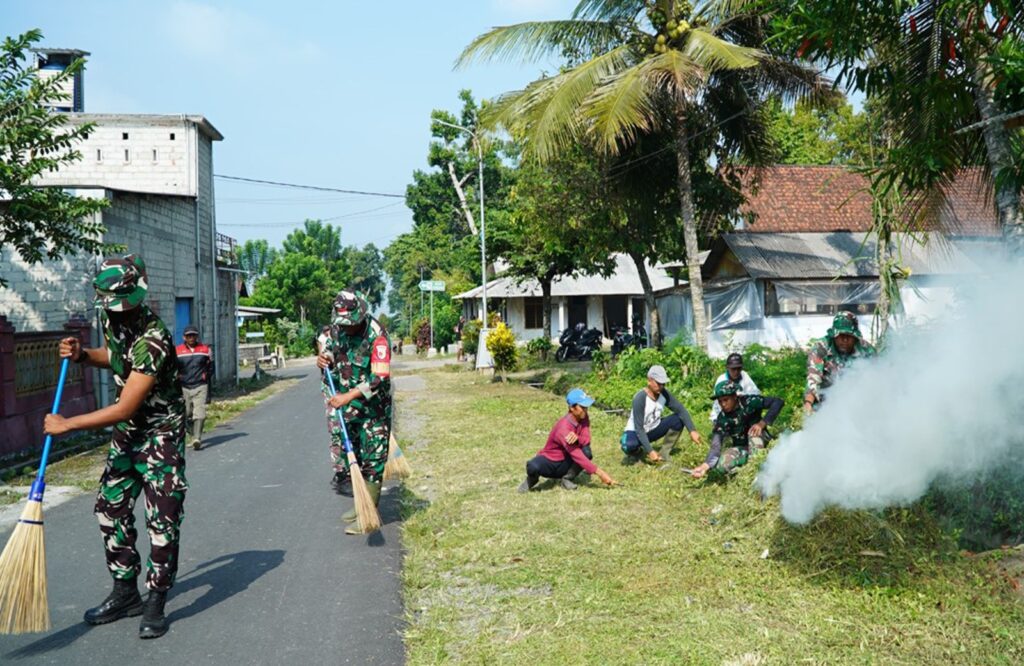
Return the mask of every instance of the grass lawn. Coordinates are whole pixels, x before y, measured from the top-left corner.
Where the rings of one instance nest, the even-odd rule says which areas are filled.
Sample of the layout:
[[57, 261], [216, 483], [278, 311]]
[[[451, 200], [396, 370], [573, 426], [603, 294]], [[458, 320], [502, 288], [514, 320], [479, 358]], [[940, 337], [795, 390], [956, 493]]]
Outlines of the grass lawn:
[[[551, 424], [565, 412], [564, 400], [521, 385], [493, 383], [474, 372], [422, 372], [427, 389], [399, 393], [398, 438], [415, 472], [403, 490], [406, 519], [403, 530], [407, 652], [410, 663], [781, 664], [1024, 664], [1024, 602], [1003, 570], [1020, 551], [1003, 551], [980, 556], [963, 555], [926, 513], [915, 507], [880, 512], [828, 512], [803, 529], [787, 526], [778, 516], [777, 500], [762, 503], [751, 488], [757, 460], [727, 483], [694, 482], [677, 468], [699, 464], [706, 452], [681, 438], [672, 468], [623, 467], [617, 442], [624, 420], [592, 411], [595, 461], [624, 486], [606, 490], [596, 479], [572, 493], [542, 482], [540, 493], [516, 494], [527, 461], [543, 444]], [[700, 428], [710, 427], [705, 414], [693, 415]]]

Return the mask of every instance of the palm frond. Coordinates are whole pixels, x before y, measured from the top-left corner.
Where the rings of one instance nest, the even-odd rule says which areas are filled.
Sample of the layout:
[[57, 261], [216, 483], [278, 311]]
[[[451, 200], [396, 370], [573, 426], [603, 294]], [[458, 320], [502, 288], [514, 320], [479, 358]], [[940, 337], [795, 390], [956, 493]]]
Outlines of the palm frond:
[[681, 97], [693, 94], [698, 86], [705, 81], [708, 73], [706, 69], [692, 59], [685, 53], [675, 49], [670, 49], [664, 53], [650, 57], [644, 60], [641, 66], [645, 77], [671, 97]]
[[596, 20], [618, 22], [631, 20], [643, 12], [647, 6], [645, 0], [581, 0], [572, 13], [572, 19]]
[[606, 51], [619, 42], [620, 34], [617, 26], [607, 21], [557, 20], [555, 21], [529, 22], [495, 28], [479, 36], [468, 45], [456, 61], [455, 68], [460, 68], [476, 61], [495, 60], [531, 63], [553, 55], [560, 56], [567, 50], [600, 53]]
[[759, 58], [763, 56], [763, 52], [757, 49], [735, 45], [719, 38], [707, 30], [699, 28], [689, 30], [686, 43], [683, 52], [687, 58], [709, 72], [732, 69], [742, 69], [757, 66]]
[[645, 62], [631, 67], [606, 80], [587, 102], [585, 112], [593, 122], [592, 131], [597, 143], [601, 149], [611, 154], [618, 154], [620, 146], [633, 143], [639, 133], [652, 131], [657, 114], [657, 86], [653, 84]]
[[[500, 109], [499, 120], [515, 134], [529, 137], [524, 151], [543, 161], [555, 156], [561, 148], [579, 139], [584, 133], [589, 120], [582, 111], [584, 104], [604, 81], [628, 68], [633, 62], [632, 52], [628, 46], [621, 46], [558, 75], [535, 82], [522, 91], [500, 99], [494, 106]], [[488, 115], [486, 122], [494, 122], [497, 117]]]

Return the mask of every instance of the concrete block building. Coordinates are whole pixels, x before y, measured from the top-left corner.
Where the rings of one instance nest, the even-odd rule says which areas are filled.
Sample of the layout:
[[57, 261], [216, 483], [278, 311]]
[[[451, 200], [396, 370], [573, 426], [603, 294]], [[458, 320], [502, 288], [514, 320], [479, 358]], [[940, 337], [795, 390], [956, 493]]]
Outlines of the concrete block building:
[[[61, 187], [83, 197], [105, 198], [110, 204], [96, 216], [106, 229], [103, 241], [124, 245], [127, 251], [142, 255], [147, 265], [150, 289], [148, 303], [172, 330], [176, 343], [180, 343], [185, 325], [198, 325], [204, 341], [214, 349], [217, 381], [234, 381], [237, 371], [237, 336], [235, 320], [237, 264], [233, 240], [217, 233], [213, 171], [213, 145], [224, 138], [202, 115], [94, 114], [54, 109], [67, 115], [68, 125], [95, 124], [94, 132], [77, 147], [84, 159], [38, 178], [38, 186]], [[91, 281], [102, 258], [84, 254], [29, 266], [9, 247], [0, 249], [0, 269], [9, 285], [0, 291], [0, 315], [21, 334], [61, 331], [69, 320], [83, 318], [92, 324], [92, 344], [100, 343]], [[71, 62], [62, 50], [47, 49], [48, 62]], [[80, 78], [71, 94], [75, 109], [84, 107]], [[109, 399], [109, 385], [100, 377], [97, 400], [102, 405]]]

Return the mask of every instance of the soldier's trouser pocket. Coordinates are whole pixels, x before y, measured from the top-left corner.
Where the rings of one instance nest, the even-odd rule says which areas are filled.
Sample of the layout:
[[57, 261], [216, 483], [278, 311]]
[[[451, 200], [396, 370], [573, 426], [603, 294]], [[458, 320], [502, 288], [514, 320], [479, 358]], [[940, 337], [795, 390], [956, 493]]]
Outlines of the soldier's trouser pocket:
[[114, 578], [129, 579], [137, 576], [141, 569], [140, 558], [135, 546], [137, 535], [134, 513], [135, 500], [144, 493], [146, 523], [151, 545], [151, 553], [147, 563], [147, 588], [165, 591], [171, 587], [177, 572], [180, 528], [184, 514], [183, 505], [187, 484], [184, 473], [183, 428], [175, 428], [173, 432], [152, 435], [141, 442], [133, 442], [116, 430], [100, 485], [94, 510], [103, 536], [108, 568]]

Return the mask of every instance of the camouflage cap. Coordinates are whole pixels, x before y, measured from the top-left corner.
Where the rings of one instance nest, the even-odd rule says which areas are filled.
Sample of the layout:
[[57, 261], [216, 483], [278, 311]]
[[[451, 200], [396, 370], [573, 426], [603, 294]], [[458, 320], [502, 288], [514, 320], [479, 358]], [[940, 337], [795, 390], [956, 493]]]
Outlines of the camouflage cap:
[[737, 383], [729, 380], [724, 380], [719, 382], [715, 386], [712, 398], [718, 399], [716, 398], [733, 395], [738, 395], [739, 387]]
[[833, 338], [841, 334], [845, 334], [852, 335], [858, 338], [861, 337], [858, 320], [853, 312], [845, 311], [835, 314], [829, 334]]
[[105, 260], [93, 282], [97, 297], [94, 303], [95, 307], [101, 307], [109, 311], [121, 312], [131, 310], [141, 305], [145, 298], [148, 288], [148, 282], [145, 264], [140, 256], [132, 254], [119, 258], [114, 258]]
[[337, 294], [334, 301], [332, 323], [341, 326], [355, 326], [361, 324], [368, 314], [369, 306], [365, 298], [354, 291], [344, 290]]

